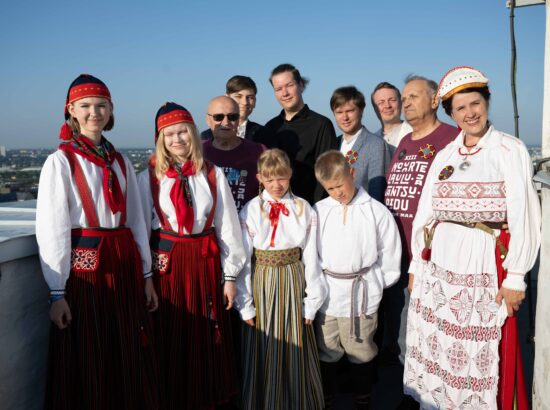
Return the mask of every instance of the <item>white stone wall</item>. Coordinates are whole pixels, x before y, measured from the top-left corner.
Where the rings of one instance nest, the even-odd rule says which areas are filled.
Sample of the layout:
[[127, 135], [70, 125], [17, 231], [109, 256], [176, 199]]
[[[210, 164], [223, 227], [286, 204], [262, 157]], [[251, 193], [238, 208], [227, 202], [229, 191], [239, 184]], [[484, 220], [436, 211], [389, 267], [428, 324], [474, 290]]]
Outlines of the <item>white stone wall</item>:
[[[43, 278], [37, 255], [1, 262], [0, 265], [0, 409], [5, 410], [38, 410], [43, 408], [43, 403], [45, 387], [49, 329], [50, 323], [48, 315], [49, 306], [48, 301], [48, 288]], [[4, 247], [5, 243], [0, 243], [0, 252]]]

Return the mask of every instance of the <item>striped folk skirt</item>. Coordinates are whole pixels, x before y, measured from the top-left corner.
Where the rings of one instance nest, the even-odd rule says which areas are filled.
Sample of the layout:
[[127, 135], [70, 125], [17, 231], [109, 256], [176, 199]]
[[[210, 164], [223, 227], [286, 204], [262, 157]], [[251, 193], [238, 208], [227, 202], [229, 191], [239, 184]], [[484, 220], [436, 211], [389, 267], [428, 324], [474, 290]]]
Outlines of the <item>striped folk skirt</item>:
[[71, 310], [72, 322], [65, 330], [59, 330], [53, 323], [51, 328], [47, 387], [45, 409], [131, 410], [137, 409], [148, 410], [158, 408], [157, 382], [158, 378], [152, 338], [152, 324], [145, 306], [144, 282], [140, 256], [129, 228], [109, 229], [80, 229], [72, 231], [72, 268], [66, 286], [66, 300]]
[[302, 313], [305, 294], [305, 283], [304, 268], [300, 258], [300, 248], [279, 251], [269, 251], [255, 250], [255, 267], [253, 277], [253, 296], [256, 309], [255, 328], [244, 326], [243, 345], [244, 376], [243, 409], [323, 409], [324, 403], [318, 353], [316, 345], [313, 326], [305, 326]]
[[159, 308], [154, 316], [160, 374], [161, 406], [162, 410], [177, 409], [211, 409], [228, 402], [239, 395], [238, 382], [233, 346], [230, 317], [224, 306], [221, 279], [221, 266], [216, 237], [213, 229], [201, 234], [180, 236], [172, 232], [154, 231], [150, 243], [152, 248], [155, 286], [159, 297]]

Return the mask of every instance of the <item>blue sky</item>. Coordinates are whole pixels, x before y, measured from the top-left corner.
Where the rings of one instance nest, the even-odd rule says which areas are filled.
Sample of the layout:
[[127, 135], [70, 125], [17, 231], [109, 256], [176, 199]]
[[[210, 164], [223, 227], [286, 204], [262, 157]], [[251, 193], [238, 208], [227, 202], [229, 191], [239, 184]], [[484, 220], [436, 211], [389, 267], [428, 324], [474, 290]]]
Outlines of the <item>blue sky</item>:
[[[269, 71], [281, 62], [292, 62], [310, 82], [303, 99], [313, 109], [333, 119], [328, 104], [332, 91], [339, 86], [354, 84], [367, 95], [379, 81], [389, 81], [402, 88], [405, 75], [415, 73], [439, 80], [448, 69], [458, 65], [469, 65], [481, 69], [489, 79], [493, 97], [490, 118], [498, 129], [513, 134], [513, 116], [509, 76], [510, 66], [509, 13], [504, 0], [334, 1], [197, 1], [96, 1], [82, 2], [74, 1], [29, 1], [9, 2], [3, 5], [0, 17], [0, 84], [1, 88], [0, 143], [8, 148], [55, 147], [68, 85], [79, 73], [91, 73], [106, 82], [114, 98], [116, 126], [107, 136], [118, 147], [150, 147], [153, 143], [154, 117], [157, 109], [166, 101], [179, 102], [190, 110], [201, 130], [206, 127], [204, 117], [207, 104], [212, 97], [223, 93], [226, 80], [234, 74], [249, 75], [256, 81], [259, 89], [257, 107], [251, 118], [263, 124], [280, 111], [268, 81]], [[543, 89], [545, 6], [516, 9], [516, 38], [519, 58], [517, 78], [521, 137], [526, 143], [540, 145]], [[371, 131], [380, 128], [369, 104], [365, 111], [364, 122]], [[440, 110], [440, 118], [447, 122], [452, 121]]]

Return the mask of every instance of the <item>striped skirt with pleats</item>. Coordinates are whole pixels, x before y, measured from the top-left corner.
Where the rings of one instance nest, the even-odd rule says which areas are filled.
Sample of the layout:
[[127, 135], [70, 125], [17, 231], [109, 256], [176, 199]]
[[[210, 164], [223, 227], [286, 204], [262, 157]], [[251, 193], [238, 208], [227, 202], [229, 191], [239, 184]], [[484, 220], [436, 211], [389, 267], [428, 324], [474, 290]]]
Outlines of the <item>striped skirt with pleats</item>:
[[223, 291], [220, 257], [214, 230], [210, 230], [202, 234], [179, 236], [173, 233], [154, 231], [151, 240], [152, 248], [170, 249], [168, 266], [165, 272], [154, 272], [155, 285], [159, 298], [159, 309], [154, 315], [156, 337], [160, 372], [161, 408], [165, 410], [193, 410], [212, 409], [228, 403], [239, 394], [238, 374], [233, 351], [233, 343], [230, 316], [223, 303]]
[[243, 409], [322, 409], [324, 405], [318, 353], [316, 345], [313, 326], [305, 326], [302, 313], [305, 294], [305, 284], [304, 267], [300, 259], [300, 248], [281, 251], [267, 251], [255, 250], [255, 267], [253, 276], [253, 296], [256, 309], [255, 329], [244, 325], [243, 346], [244, 377], [243, 396]]
[[73, 230], [72, 239], [73, 245], [71, 274], [66, 284], [66, 300], [71, 310], [72, 322], [66, 329], [60, 330], [52, 324], [50, 335], [49, 359], [45, 409], [58, 410], [147, 410], [158, 409], [158, 371], [153, 347], [152, 322], [145, 305], [144, 282], [140, 256], [129, 228], [109, 229], [83, 229]]

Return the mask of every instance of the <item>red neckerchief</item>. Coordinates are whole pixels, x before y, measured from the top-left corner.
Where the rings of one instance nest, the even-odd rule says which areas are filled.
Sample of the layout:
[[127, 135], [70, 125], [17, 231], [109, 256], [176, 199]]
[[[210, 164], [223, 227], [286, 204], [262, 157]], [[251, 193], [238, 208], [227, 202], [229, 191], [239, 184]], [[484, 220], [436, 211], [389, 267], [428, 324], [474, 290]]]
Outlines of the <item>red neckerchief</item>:
[[101, 167], [103, 172], [103, 191], [105, 199], [113, 214], [120, 212], [126, 211], [126, 202], [116, 174], [112, 168], [114, 162], [117, 156], [117, 152], [112, 144], [106, 138], [102, 136], [99, 146], [95, 146], [93, 142], [87, 137], [81, 135], [77, 137], [74, 137], [68, 142], [60, 144], [59, 149], [77, 154], [83, 157], [96, 165]]
[[271, 208], [270, 210], [269, 217], [271, 226], [273, 229], [271, 238], [270, 247], [274, 247], [274, 242], [275, 236], [279, 222], [279, 218], [281, 211], [285, 216], [289, 216], [289, 212], [284, 203], [280, 202], [274, 202], [270, 201], [269, 203]]
[[195, 167], [193, 161], [187, 161], [181, 166], [170, 166], [165, 175], [170, 178], [177, 178], [170, 192], [170, 197], [175, 208], [176, 212], [176, 216], [178, 223], [178, 234], [182, 236], [184, 227], [188, 234], [192, 233], [194, 218], [193, 206], [191, 193], [188, 181], [188, 176], [195, 174]]

